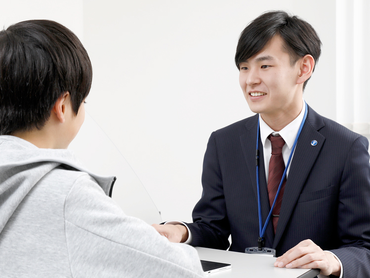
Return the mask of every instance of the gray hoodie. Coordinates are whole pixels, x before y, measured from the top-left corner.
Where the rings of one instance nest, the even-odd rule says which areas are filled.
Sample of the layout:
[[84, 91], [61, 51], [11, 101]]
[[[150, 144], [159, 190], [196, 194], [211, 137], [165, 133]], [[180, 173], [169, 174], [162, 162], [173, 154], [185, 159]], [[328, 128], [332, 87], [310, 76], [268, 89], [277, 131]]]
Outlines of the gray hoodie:
[[28, 142], [14, 136], [0, 136], [0, 277], [202, 277], [203, 273], [196, 250], [188, 245], [171, 243], [165, 238], [159, 235], [154, 228], [139, 219], [127, 216], [109, 196], [115, 179], [96, 176], [82, 169], [69, 150], [40, 149]]

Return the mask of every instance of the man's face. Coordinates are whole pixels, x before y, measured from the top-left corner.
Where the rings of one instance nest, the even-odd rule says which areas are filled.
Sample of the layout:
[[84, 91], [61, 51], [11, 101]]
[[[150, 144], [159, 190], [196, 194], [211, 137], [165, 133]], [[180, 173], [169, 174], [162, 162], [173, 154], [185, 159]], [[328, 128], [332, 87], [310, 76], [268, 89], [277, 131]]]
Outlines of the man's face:
[[280, 36], [275, 35], [266, 45], [261, 52], [250, 58], [246, 61], [239, 64], [240, 72], [239, 81], [245, 97], [251, 110], [256, 113], [260, 113], [263, 119], [269, 124], [269, 120], [281, 118], [292, 117], [292, 121], [298, 115], [302, 107], [302, 99], [303, 89], [302, 84], [298, 84], [297, 80], [300, 73], [300, 59], [292, 66], [290, 57], [283, 47], [283, 41]]

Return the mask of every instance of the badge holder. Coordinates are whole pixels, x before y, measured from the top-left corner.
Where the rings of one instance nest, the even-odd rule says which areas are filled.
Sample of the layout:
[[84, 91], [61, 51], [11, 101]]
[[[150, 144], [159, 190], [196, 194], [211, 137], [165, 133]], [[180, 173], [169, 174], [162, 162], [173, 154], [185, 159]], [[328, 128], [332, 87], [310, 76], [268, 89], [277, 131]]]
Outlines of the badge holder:
[[268, 255], [272, 255], [274, 258], [276, 255], [276, 250], [271, 248], [264, 247], [264, 239], [260, 237], [258, 239], [258, 247], [249, 247], [245, 248], [245, 253], [250, 254]]
[[263, 247], [264, 248], [252, 247], [248, 247], [245, 249], [245, 253], [250, 254], [267, 255], [272, 255], [274, 258], [276, 255], [276, 250], [271, 248]]

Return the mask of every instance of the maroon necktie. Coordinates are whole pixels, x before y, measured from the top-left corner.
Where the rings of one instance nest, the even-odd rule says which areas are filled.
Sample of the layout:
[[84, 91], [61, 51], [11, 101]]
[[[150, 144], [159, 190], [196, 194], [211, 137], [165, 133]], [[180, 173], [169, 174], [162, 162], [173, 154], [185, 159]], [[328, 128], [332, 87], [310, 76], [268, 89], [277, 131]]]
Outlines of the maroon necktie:
[[[269, 197], [270, 207], [272, 206], [279, 185], [284, 171], [285, 167], [284, 161], [282, 155], [282, 149], [285, 143], [284, 139], [280, 135], [274, 136], [270, 134], [268, 138], [271, 142], [271, 150], [272, 148], [271, 155], [269, 166], [268, 185], [267, 185]], [[275, 234], [276, 233], [276, 229], [279, 217], [280, 211], [286, 180], [285, 177], [277, 199], [272, 213], [272, 217], [274, 229]]]

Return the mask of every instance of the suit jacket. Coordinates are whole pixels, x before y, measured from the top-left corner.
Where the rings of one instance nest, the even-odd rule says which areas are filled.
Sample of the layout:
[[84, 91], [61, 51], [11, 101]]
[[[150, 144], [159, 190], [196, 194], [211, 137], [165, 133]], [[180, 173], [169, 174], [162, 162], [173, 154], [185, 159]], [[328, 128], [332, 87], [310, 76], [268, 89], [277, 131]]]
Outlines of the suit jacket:
[[[308, 114], [293, 156], [285, 188], [276, 235], [274, 235], [272, 221], [268, 225], [265, 236], [265, 246], [274, 248], [279, 256], [303, 240], [310, 239], [323, 249], [333, 252], [343, 263], [343, 277], [370, 277], [370, 171], [368, 147], [368, 140], [364, 137], [348, 130], [335, 122], [319, 115], [309, 107]], [[193, 223], [188, 224], [192, 237], [191, 245], [222, 249], [229, 248], [228, 238], [231, 234], [231, 251], [244, 252], [246, 247], [256, 247], [259, 234], [256, 174], [256, 138], [258, 114], [212, 133], [210, 137], [204, 159], [202, 179], [203, 189], [202, 197], [195, 207], [193, 213]], [[259, 169], [260, 191], [263, 223], [270, 210], [263, 158], [263, 147], [259, 141], [260, 158]], [[310, 145], [314, 139], [318, 142], [316, 146]]]

